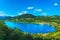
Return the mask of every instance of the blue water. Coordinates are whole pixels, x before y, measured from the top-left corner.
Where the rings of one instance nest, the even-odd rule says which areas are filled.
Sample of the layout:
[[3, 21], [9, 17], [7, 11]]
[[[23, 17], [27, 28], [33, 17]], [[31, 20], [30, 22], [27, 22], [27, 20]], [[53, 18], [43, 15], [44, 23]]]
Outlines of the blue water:
[[21, 30], [22, 30], [22, 32], [35, 33], [35, 34], [40, 33], [44, 33], [42, 34], [52, 32], [56, 31], [55, 30], [55, 28], [50, 25], [44, 24], [28, 24], [22, 23], [10, 22], [6, 22], [5, 20], [5, 25], [6, 23], [7, 27], [12, 28], [14, 29], [15, 27]]

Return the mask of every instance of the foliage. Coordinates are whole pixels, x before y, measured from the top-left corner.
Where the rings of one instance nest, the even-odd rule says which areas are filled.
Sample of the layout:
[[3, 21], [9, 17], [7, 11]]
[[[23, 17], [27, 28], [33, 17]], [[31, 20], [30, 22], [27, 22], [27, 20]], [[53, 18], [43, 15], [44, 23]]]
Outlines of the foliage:
[[[19, 16], [10, 18], [9, 19], [8, 21], [18, 22], [29, 23], [36, 23], [34, 24], [42, 23], [46, 23], [47, 25], [47, 23], [52, 25], [56, 28], [56, 32], [54, 32], [46, 34], [29, 34], [25, 32], [21, 32], [21, 30], [16, 28], [14, 29], [8, 28], [4, 23], [4, 21], [7, 21], [5, 20], [0, 20], [0, 40], [60, 40], [60, 16], [55, 16], [57, 15], [53, 16], [37, 16], [24, 14], [24, 15]], [[29, 16], [29, 17], [28, 18], [28, 16]]]

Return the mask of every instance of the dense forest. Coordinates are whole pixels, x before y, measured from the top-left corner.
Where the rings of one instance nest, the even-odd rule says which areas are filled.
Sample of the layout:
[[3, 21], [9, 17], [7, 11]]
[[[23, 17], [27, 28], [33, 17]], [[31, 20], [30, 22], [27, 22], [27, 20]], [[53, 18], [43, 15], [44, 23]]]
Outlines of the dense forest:
[[41, 22], [39, 23], [44, 22], [55, 22], [59, 24], [60, 24], [60, 16], [56, 15], [52, 16], [35, 16], [31, 14], [22, 14], [24, 15], [17, 16], [10, 19], [10, 21], [21, 22], [25, 22], [34, 23], [38, 23]]

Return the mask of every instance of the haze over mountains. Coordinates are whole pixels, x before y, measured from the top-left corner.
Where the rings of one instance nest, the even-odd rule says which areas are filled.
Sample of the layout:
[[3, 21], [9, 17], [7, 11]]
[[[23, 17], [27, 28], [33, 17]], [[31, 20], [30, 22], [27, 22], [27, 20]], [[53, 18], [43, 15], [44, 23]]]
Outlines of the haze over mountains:
[[[37, 16], [30, 14], [22, 14], [24, 15], [12, 16], [14, 17], [10, 16], [0, 16], [0, 20], [4, 20], [14, 18], [31, 18], [40, 17], [42, 16]], [[52, 15], [54, 16], [50, 16], [53, 17], [60, 17], [59, 15]], [[47, 15], [46, 17], [48, 17]]]

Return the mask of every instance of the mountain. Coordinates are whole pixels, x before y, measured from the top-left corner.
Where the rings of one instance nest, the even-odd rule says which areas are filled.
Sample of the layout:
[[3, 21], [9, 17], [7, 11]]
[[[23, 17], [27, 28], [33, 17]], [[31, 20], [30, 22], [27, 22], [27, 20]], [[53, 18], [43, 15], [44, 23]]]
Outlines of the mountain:
[[14, 16], [16, 17], [6, 16], [0, 16], [0, 20], [7, 20], [14, 19], [19, 18], [17, 19], [24, 18], [35, 18], [35, 16], [31, 14], [22, 14], [24, 15]]
[[5, 20], [7, 18], [4, 16], [0, 16], [0, 20]]
[[31, 14], [24, 14], [16, 17], [23, 18], [35, 18], [35, 16]]
[[8, 20], [13, 17], [7, 16], [0, 16], [0, 20], [7, 20], [8, 18]]

